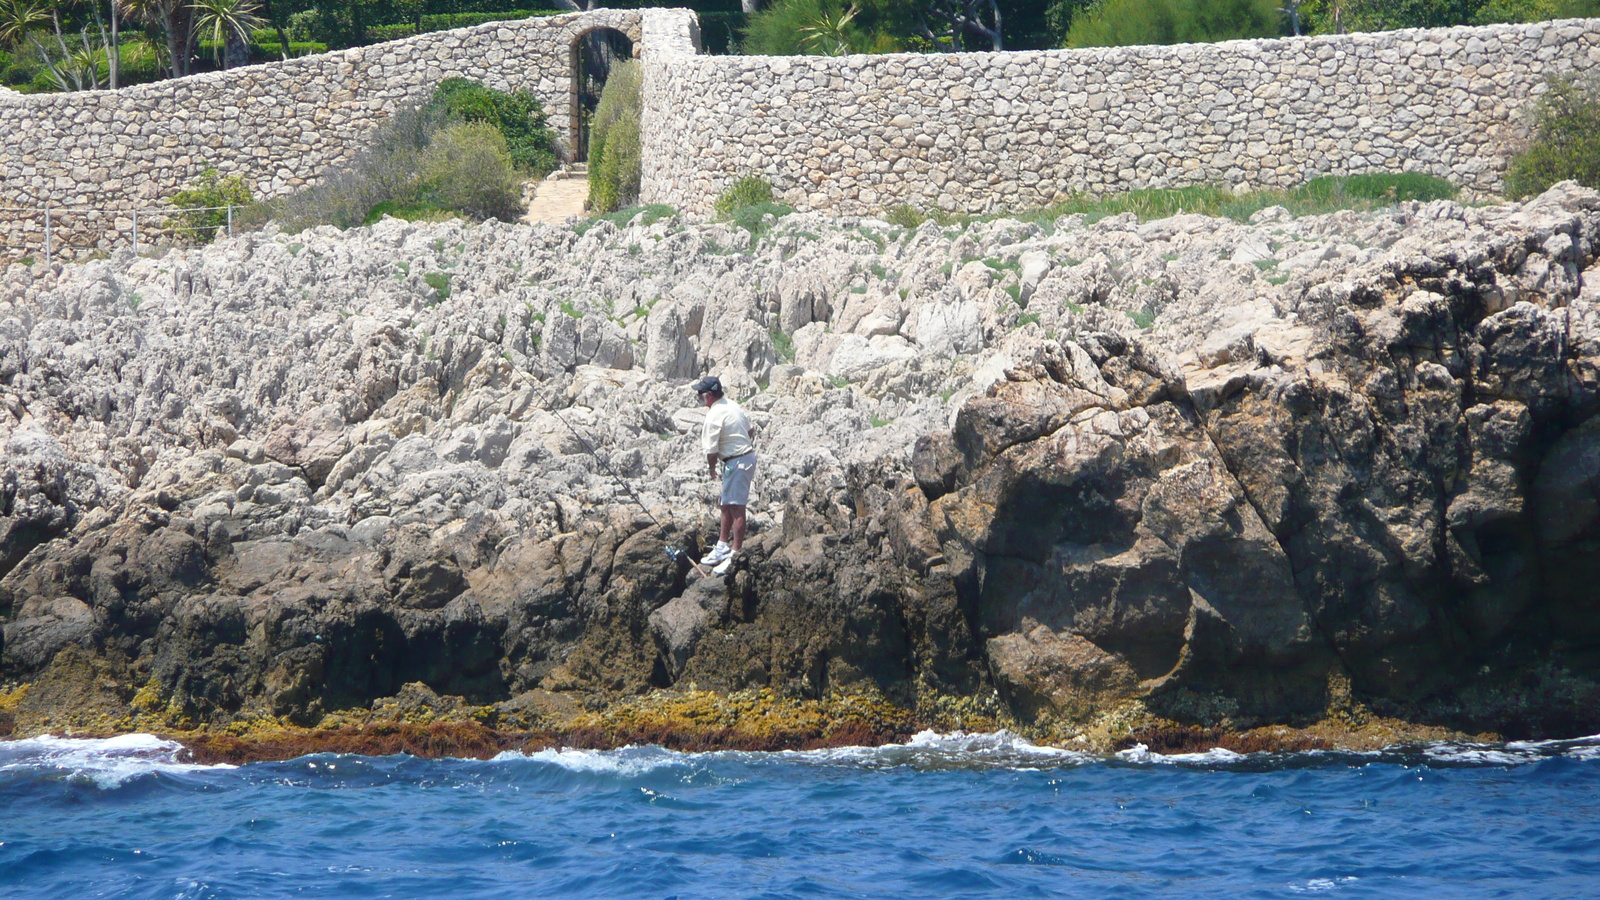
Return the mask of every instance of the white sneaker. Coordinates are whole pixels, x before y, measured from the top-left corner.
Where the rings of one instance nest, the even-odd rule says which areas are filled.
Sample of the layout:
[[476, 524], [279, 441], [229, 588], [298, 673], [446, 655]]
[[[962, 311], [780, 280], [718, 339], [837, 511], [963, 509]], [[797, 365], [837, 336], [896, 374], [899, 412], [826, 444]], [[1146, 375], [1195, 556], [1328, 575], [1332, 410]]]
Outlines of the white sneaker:
[[727, 543], [719, 541], [705, 557], [701, 561], [701, 565], [714, 565], [728, 559], [733, 553], [732, 549]]
[[730, 550], [729, 555], [712, 570], [713, 574], [719, 576], [727, 574], [731, 570], [737, 559], [737, 554]]

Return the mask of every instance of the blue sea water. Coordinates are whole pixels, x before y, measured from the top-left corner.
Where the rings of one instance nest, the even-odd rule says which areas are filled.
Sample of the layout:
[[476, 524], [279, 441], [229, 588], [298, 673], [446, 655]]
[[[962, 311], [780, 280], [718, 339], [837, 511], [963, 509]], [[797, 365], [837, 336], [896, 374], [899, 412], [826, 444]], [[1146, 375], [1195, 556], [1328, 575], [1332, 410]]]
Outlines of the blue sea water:
[[0, 743], [0, 896], [36, 898], [349, 898], [1303, 897], [1600, 897], [1600, 739], [1492, 746], [1448, 744], [1367, 754], [1157, 756], [1139, 748], [1107, 759], [1035, 746], [1010, 735], [927, 735], [900, 746], [796, 753], [675, 753], [656, 748], [506, 754], [492, 762], [322, 755], [236, 767], [184, 765], [175, 745], [143, 734], [106, 740], [41, 738]]

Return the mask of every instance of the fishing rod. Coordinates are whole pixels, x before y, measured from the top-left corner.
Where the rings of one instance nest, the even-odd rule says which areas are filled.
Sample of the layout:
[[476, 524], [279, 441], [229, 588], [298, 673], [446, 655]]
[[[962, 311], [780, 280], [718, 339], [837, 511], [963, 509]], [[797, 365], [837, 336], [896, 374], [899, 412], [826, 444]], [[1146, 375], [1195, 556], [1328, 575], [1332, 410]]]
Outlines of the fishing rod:
[[[622, 489], [656, 526], [664, 536], [670, 539], [671, 533], [650, 511], [624, 480], [609, 465], [577, 430], [555, 409], [549, 410], [578, 440], [588, 454], [609, 474], [614, 478]], [[681, 549], [669, 543], [663, 547], [667, 557], [675, 563], [686, 558], [702, 577], [708, 575], [699, 563]]]

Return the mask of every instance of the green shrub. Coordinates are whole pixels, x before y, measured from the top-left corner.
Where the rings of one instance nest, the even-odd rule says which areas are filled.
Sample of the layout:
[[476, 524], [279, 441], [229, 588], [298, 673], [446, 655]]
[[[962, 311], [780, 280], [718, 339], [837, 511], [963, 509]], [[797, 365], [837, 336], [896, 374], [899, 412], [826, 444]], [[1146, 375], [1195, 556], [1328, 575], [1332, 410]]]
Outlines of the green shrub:
[[555, 135], [547, 126], [545, 114], [539, 101], [525, 91], [507, 93], [495, 90], [469, 79], [451, 78], [440, 83], [433, 94], [432, 104], [442, 107], [451, 118], [466, 122], [482, 122], [492, 125], [500, 131], [514, 165], [541, 177], [559, 165], [555, 152]]
[[745, 176], [732, 183], [714, 202], [714, 212], [719, 220], [730, 219], [735, 210], [760, 204], [769, 204], [773, 202], [774, 196], [773, 186], [767, 180], [754, 176]]
[[1505, 177], [1505, 190], [1508, 197], [1519, 198], [1539, 193], [1559, 181], [1571, 179], [1591, 188], [1600, 188], [1600, 79], [1563, 78], [1551, 79], [1547, 93], [1539, 99], [1534, 112], [1535, 133], [1530, 143], [1510, 161]]
[[506, 142], [499, 130], [487, 122], [466, 122], [452, 126], [434, 136], [419, 160], [420, 192], [423, 198], [439, 208], [458, 211], [476, 219], [498, 218], [504, 221], [514, 221], [523, 214], [520, 185]]
[[243, 177], [238, 175], [223, 177], [214, 169], [206, 169], [189, 187], [176, 192], [168, 198], [168, 202], [181, 211], [166, 224], [198, 239], [209, 239], [216, 230], [230, 223], [230, 207], [244, 207], [252, 202], [251, 192]]
[[613, 65], [590, 125], [589, 165], [589, 209], [599, 212], [609, 212], [637, 203], [640, 189], [642, 158], [640, 127], [642, 108], [642, 71], [638, 63], [630, 60]]
[[1504, 23], [1527, 23], [1570, 18], [1591, 18], [1600, 17], [1600, 0], [1487, 0], [1472, 17], [1473, 24], [1485, 25]]
[[1276, 0], [1105, 0], [1101, 4], [1075, 17], [1065, 39], [1066, 47], [1083, 47], [1212, 42], [1234, 39], [1278, 36], [1281, 18]]

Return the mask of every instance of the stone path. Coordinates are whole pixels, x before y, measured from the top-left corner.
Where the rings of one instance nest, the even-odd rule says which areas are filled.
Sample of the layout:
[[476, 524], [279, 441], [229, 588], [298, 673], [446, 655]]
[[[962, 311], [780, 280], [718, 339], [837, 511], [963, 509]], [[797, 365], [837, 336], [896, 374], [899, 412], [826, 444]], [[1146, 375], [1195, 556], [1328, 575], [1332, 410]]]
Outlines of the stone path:
[[585, 202], [588, 196], [588, 186], [586, 172], [576, 171], [559, 175], [539, 182], [534, 196], [529, 205], [525, 221], [532, 223], [541, 223], [564, 224], [570, 217], [583, 214]]

